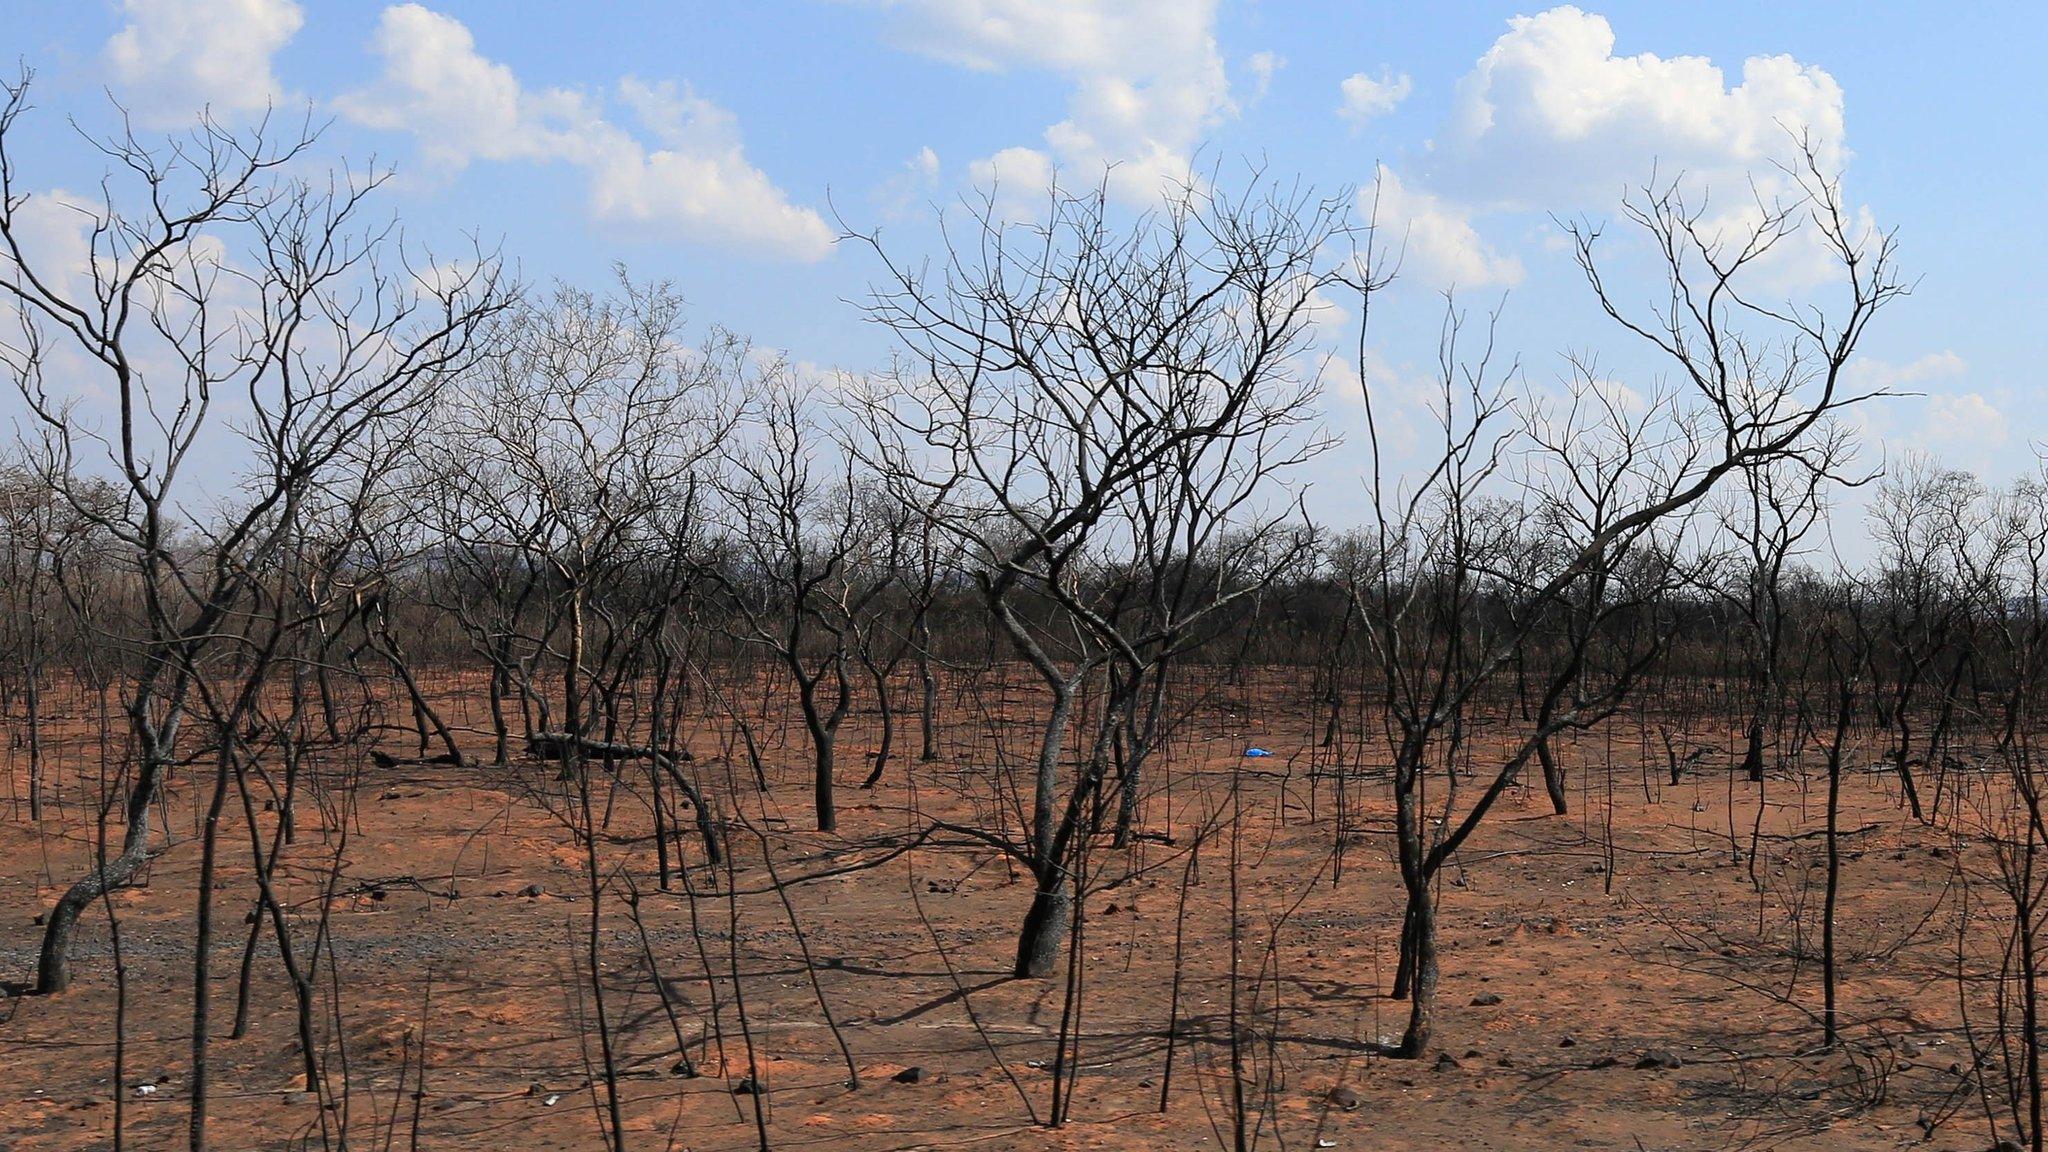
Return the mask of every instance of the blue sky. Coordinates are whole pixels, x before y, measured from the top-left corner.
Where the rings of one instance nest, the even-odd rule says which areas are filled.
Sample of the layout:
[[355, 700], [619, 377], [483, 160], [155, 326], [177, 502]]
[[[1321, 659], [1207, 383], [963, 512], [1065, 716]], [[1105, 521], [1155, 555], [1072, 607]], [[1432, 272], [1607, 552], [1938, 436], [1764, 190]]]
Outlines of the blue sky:
[[[1611, 217], [1623, 185], [1680, 168], [1718, 192], [1773, 168], [1791, 128], [1809, 128], [1843, 170], [1849, 203], [1901, 237], [1903, 265], [1919, 286], [1872, 334], [1865, 377], [1918, 393], [1866, 416], [1867, 460], [1916, 447], [1999, 480], [2032, 464], [2034, 442], [2048, 439], [2043, 386], [2047, 87], [2048, 9], [2040, 5], [1598, 4], [1583, 8], [1478, 4], [948, 0], [749, 4], [443, 2], [390, 6], [298, 0], [10, 1], [4, 47], [37, 71], [36, 111], [23, 126], [19, 179], [48, 195], [92, 189], [100, 168], [69, 125], [105, 126], [110, 92], [152, 129], [175, 130], [206, 103], [226, 122], [248, 121], [268, 103], [330, 119], [321, 156], [396, 167], [384, 204], [415, 242], [452, 249], [468, 231], [499, 244], [527, 278], [598, 282], [613, 262], [681, 286], [698, 322], [724, 324], [819, 368], [872, 368], [890, 346], [852, 307], [876, 272], [871, 255], [833, 242], [837, 215], [913, 257], [936, 244], [931, 213], [999, 174], [1005, 189], [1113, 169], [1135, 199], [1159, 171], [1252, 159], [1330, 192], [1374, 183], [1408, 243], [1404, 276], [1375, 322], [1375, 352], [1395, 376], [1427, 372], [1445, 288], [1479, 308], [1505, 298], [1503, 336], [1537, 378], [1561, 373], [1560, 352], [1617, 345], [1557, 242], [1551, 215]], [[1355, 494], [1356, 458], [1318, 464], [1322, 500]], [[1332, 427], [1355, 427], [1355, 402], [1338, 385], [1329, 400]]]

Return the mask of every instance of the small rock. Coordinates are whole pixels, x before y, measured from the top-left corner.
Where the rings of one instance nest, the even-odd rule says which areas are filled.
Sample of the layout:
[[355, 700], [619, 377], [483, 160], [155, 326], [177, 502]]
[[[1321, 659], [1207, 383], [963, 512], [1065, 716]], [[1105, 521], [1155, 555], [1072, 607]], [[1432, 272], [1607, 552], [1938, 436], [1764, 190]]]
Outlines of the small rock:
[[1515, 1064], [1511, 1056], [1507, 1054], [1503, 1054], [1496, 1060], [1497, 1066], [1504, 1068], [1513, 1068]]
[[1356, 1110], [1360, 1105], [1361, 1101], [1357, 1093], [1352, 1088], [1342, 1085], [1338, 1085], [1329, 1090], [1325, 1098], [1329, 1104], [1346, 1111]]
[[1471, 1005], [1477, 1007], [1488, 1007], [1500, 1005], [1503, 998], [1497, 994], [1489, 992], [1473, 998]]
[[543, 1095], [547, 1092], [543, 1085], [537, 1082], [532, 1082], [529, 1086], [526, 1092], [527, 1097], [538, 1097]]
[[1615, 1067], [1621, 1062], [1618, 1057], [1608, 1054], [1595, 1058], [1589, 1066], [1594, 1069], [1603, 1069]]
[[551, 1107], [558, 1103], [561, 1098], [559, 1094], [552, 1093], [543, 1098], [542, 1103], [544, 1107]]
[[1558, 1046], [1565, 1048], [1574, 1047], [1578, 1043], [1574, 1036], [1567, 1034], [1560, 1039]]
[[1911, 1039], [1901, 1042], [1900, 1051], [1906, 1057], [1911, 1058], [1918, 1057], [1922, 1052], [1920, 1045]]
[[670, 1068], [671, 1074], [686, 1078], [694, 1078], [699, 1074], [695, 1065], [686, 1059], [677, 1062]]
[[895, 1082], [905, 1084], [916, 1084], [923, 1083], [928, 1077], [927, 1071], [921, 1066], [912, 1066], [903, 1069], [891, 1077]]
[[759, 1086], [752, 1077], [746, 1077], [739, 1080], [731, 1090], [734, 1095], [746, 1095], [751, 1096], [759, 1094]]
[[1651, 1049], [1642, 1054], [1635, 1064], [1636, 1070], [1646, 1070], [1659, 1069], [1674, 1070], [1683, 1066], [1683, 1060], [1676, 1053], [1665, 1049]]
[[1458, 1059], [1454, 1057], [1448, 1052], [1441, 1052], [1436, 1061], [1435, 1067], [1437, 1072], [1441, 1073], [1458, 1069], [1462, 1066]]
[[543, 893], [543, 889], [541, 885], [537, 883], [533, 883], [519, 890], [519, 895], [526, 897], [540, 897]]

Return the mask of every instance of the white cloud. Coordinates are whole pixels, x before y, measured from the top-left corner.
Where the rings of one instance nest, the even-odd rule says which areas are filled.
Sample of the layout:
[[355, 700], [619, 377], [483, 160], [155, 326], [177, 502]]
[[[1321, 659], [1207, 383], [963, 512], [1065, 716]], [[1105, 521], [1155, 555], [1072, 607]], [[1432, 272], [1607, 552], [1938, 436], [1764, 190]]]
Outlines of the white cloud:
[[1053, 161], [1045, 152], [1023, 147], [1012, 147], [970, 164], [970, 173], [974, 184], [978, 187], [996, 192], [1007, 202], [1013, 204], [1041, 204], [1053, 177]]
[[1401, 249], [1403, 275], [1419, 279], [1430, 287], [1468, 289], [1516, 285], [1525, 273], [1518, 258], [1500, 253], [1482, 239], [1465, 211], [1435, 195], [1408, 186], [1385, 165], [1378, 167], [1375, 186], [1361, 193], [1382, 234]]
[[651, 86], [630, 77], [620, 82], [621, 97], [666, 147], [647, 151], [621, 132], [604, 144], [593, 167], [593, 206], [599, 218], [667, 228], [686, 238], [726, 240], [792, 259], [820, 259], [831, 250], [835, 234], [814, 210], [793, 205], [768, 177], [746, 160], [735, 118], [715, 104], [671, 83]]
[[1836, 171], [1845, 163], [1843, 90], [1827, 72], [1785, 56], [1752, 57], [1744, 62], [1741, 82], [1730, 88], [1721, 69], [1702, 56], [1615, 55], [1614, 28], [1601, 16], [1567, 6], [1509, 20], [1510, 30], [1495, 42], [1458, 86], [1455, 110], [1438, 152], [1445, 176], [1515, 206], [1553, 210], [1589, 204], [1606, 207], [1625, 186], [1643, 183], [1655, 163], [1668, 173], [1682, 170], [1729, 202], [1747, 199], [1750, 177], [1783, 191], [1784, 181], [1773, 165], [1793, 159], [1796, 134], [1810, 133], [1823, 170]]
[[435, 165], [457, 170], [474, 160], [569, 160], [586, 163], [601, 146], [596, 138], [612, 132], [593, 103], [581, 93], [565, 89], [525, 90], [509, 67], [480, 56], [470, 30], [458, 20], [412, 3], [385, 8], [371, 46], [383, 62], [383, 73], [373, 84], [337, 98], [335, 105], [349, 119], [372, 128], [412, 132], [424, 156]]
[[[1067, 118], [1046, 129], [1044, 150], [1011, 147], [970, 169], [976, 173], [1061, 168], [1090, 182], [1108, 171], [1112, 190], [1130, 200], [1154, 198], [1168, 182], [1187, 180], [1193, 151], [1205, 130], [1236, 111], [1214, 32], [1215, 0], [879, 0], [902, 15], [895, 33], [909, 49], [968, 68], [996, 71], [1022, 67], [1054, 71], [1072, 84]], [[1020, 154], [1037, 152], [1035, 161]]]
[[158, 125], [186, 123], [204, 108], [223, 118], [260, 111], [286, 98], [272, 67], [272, 57], [292, 39], [303, 24], [303, 13], [292, 0], [123, 0], [121, 7], [127, 22], [106, 43], [101, 55], [115, 83], [139, 120]]
[[1253, 101], [1262, 100], [1269, 92], [1272, 80], [1275, 74], [1286, 65], [1286, 59], [1271, 51], [1264, 50], [1254, 53], [1247, 59], [1246, 64], [1254, 79]]
[[1936, 395], [1929, 397], [1920, 427], [1921, 438], [1932, 443], [1961, 442], [1981, 447], [1994, 447], [2006, 440], [2006, 416], [1979, 392], [1968, 392], [1954, 395]]
[[[1649, 181], [1678, 179], [1686, 206], [1702, 214], [1702, 232], [1734, 236], [1762, 221], [1765, 203], [1794, 203], [1805, 195], [1795, 176], [1803, 136], [1823, 173], [1836, 174], [1847, 164], [1842, 89], [1827, 72], [1785, 56], [1750, 57], [1732, 87], [1720, 68], [1701, 56], [1615, 55], [1616, 34], [1606, 18], [1569, 5], [1514, 19], [1457, 86], [1453, 112], [1440, 137], [1428, 143], [1427, 167], [1409, 194], [1417, 199], [1410, 245], [1425, 269], [1469, 285], [1491, 265], [1495, 282], [1514, 283], [1520, 269], [1506, 260], [1487, 261], [1471, 222], [1475, 215], [1518, 211], [1611, 213], [1626, 192]], [[1771, 291], [1813, 286], [1840, 275], [1838, 260], [1818, 228], [1805, 225], [1758, 263], [1755, 273]], [[1341, 114], [1357, 123], [1388, 110], [1412, 89], [1406, 77], [1357, 75], [1344, 81]], [[1855, 233], [1875, 228], [1867, 210], [1850, 207]]]
[[[104, 208], [103, 202], [57, 188], [25, 196], [15, 209], [14, 229], [24, 255], [24, 264], [58, 291], [75, 299], [89, 296], [90, 276], [94, 266], [92, 232]], [[0, 277], [16, 275], [12, 259], [0, 254]]]
[[1340, 84], [1341, 100], [1339, 115], [1359, 126], [1372, 118], [1392, 112], [1413, 91], [1412, 79], [1405, 73], [1396, 75], [1384, 69], [1376, 80], [1361, 71], [1347, 78]]
[[650, 146], [607, 118], [600, 99], [568, 88], [526, 89], [509, 66], [480, 55], [470, 30], [459, 21], [412, 3], [385, 9], [372, 45], [385, 66], [378, 80], [335, 101], [343, 116], [369, 127], [412, 133], [429, 164], [455, 171], [474, 161], [562, 161], [584, 169], [590, 177], [590, 207], [595, 218], [656, 229], [687, 240], [733, 245], [791, 259], [816, 260], [830, 252], [834, 232], [814, 210], [797, 205], [746, 157], [736, 118], [715, 103], [673, 83], [649, 84], [630, 77], [620, 81], [619, 96], [658, 145]]
[[1848, 380], [1858, 391], [1873, 390], [1909, 391], [1929, 381], [1960, 376], [1967, 370], [1967, 362], [1951, 349], [1927, 354], [1906, 363], [1894, 363], [1867, 357], [1858, 357], [1846, 370]]

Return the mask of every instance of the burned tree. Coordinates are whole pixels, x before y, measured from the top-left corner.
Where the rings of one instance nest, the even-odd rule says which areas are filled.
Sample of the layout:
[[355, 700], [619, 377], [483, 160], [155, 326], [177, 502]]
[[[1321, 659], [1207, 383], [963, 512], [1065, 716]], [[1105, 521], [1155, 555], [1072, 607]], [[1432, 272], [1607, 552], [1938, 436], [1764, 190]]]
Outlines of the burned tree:
[[[1730, 232], [1714, 225], [1676, 183], [1647, 189], [1625, 202], [1624, 213], [1658, 258], [1663, 288], [1643, 313], [1625, 305], [1602, 271], [1601, 228], [1571, 225], [1575, 256], [1602, 311], [1676, 374], [1678, 387], [1629, 399], [1587, 364], [1574, 362], [1565, 417], [1513, 400], [1487, 337], [1476, 356], [1460, 348], [1460, 315], [1447, 322], [1438, 406], [1441, 442], [1412, 484], [1383, 479], [1399, 465], [1376, 433], [1369, 444], [1378, 570], [1369, 581], [1364, 609], [1393, 759], [1397, 857], [1406, 901], [1396, 991], [1411, 1007], [1396, 1055], [1419, 1057], [1429, 1041], [1437, 980], [1436, 877], [1553, 736], [1599, 723], [1625, 701], [1667, 627], [1650, 610], [1680, 576], [1686, 518], [1725, 480], [1743, 471], [1772, 465], [1821, 469], [1835, 415], [1873, 395], [1842, 378], [1873, 317], [1905, 290], [1895, 271], [1893, 238], [1860, 231], [1843, 207], [1838, 184], [1808, 159], [1799, 197]], [[1561, 639], [1533, 718], [1477, 769], [1478, 792], [1468, 798], [1451, 778], [1471, 712], [1529, 641], [1547, 630]], [[1837, 266], [1844, 309], [1834, 318], [1817, 305], [1765, 303], [1755, 295], [1755, 268], [1801, 228], [1810, 229]], [[1520, 547], [1505, 519], [1544, 525], [1544, 547]], [[1516, 493], [1505, 516], [1488, 503], [1489, 492]], [[1382, 407], [1361, 358], [1368, 407]]]
[[[991, 201], [973, 205], [965, 237], [954, 237], [937, 278], [897, 263], [869, 236], [886, 269], [868, 313], [899, 335], [906, 360], [864, 398], [870, 458], [887, 480], [961, 544], [987, 609], [1042, 688], [1044, 712], [1034, 761], [1028, 826], [1018, 840], [988, 836], [1030, 871], [1035, 892], [1018, 943], [1016, 974], [1044, 977], [1057, 961], [1072, 910], [1068, 868], [1104, 788], [1105, 756], [1068, 751], [1078, 696], [1091, 677], [1114, 665], [1126, 706], [1152, 670], [1191, 639], [1202, 612], [1175, 599], [1173, 572], [1204, 559], [1187, 549], [1228, 549], [1226, 524], [1265, 542], [1277, 521], [1252, 496], [1269, 492], [1316, 444], [1302, 429], [1317, 391], [1317, 372], [1304, 356], [1346, 223], [1341, 203], [1283, 191], [1187, 188], [1158, 210], [1120, 222], [1105, 193], [1052, 195], [1044, 219], [1027, 225], [1004, 221]], [[1257, 573], [1241, 573], [1220, 585], [1182, 585], [1210, 608], [1261, 582]], [[1136, 585], [1101, 575], [1149, 558], [1166, 580]], [[1159, 608], [1134, 629], [1118, 601], [1134, 594]], [[1273, 556], [1255, 545], [1238, 554], [1254, 567]]]
[[[154, 851], [148, 816], [180, 756], [180, 736], [210, 656], [228, 645], [224, 627], [293, 532], [306, 495], [375, 429], [428, 401], [439, 383], [473, 357], [480, 329], [506, 300], [495, 263], [479, 256], [446, 275], [426, 277], [407, 264], [389, 229], [366, 219], [368, 201], [381, 179], [343, 174], [317, 185], [284, 174], [312, 143], [310, 130], [233, 132], [207, 120], [188, 137], [157, 145], [129, 132], [91, 143], [112, 159], [104, 200], [89, 212], [90, 262], [82, 276], [36, 263], [22, 242], [24, 189], [8, 144], [28, 104], [29, 82], [9, 83], [0, 115], [0, 294], [14, 303], [18, 327], [3, 356], [32, 415], [59, 495], [122, 550], [140, 604], [135, 634], [124, 639], [138, 654], [124, 706], [132, 747], [121, 853], [71, 884], [49, 913], [37, 976], [40, 991], [59, 991], [69, 982], [69, 943], [78, 915], [101, 891], [126, 884]], [[43, 369], [60, 343], [113, 402], [103, 411], [49, 382]], [[187, 495], [217, 485], [226, 508], [204, 525], [180, 517]], [[112, 506], [84, 494], [93, 485], [110, 485], [120, 498]]]

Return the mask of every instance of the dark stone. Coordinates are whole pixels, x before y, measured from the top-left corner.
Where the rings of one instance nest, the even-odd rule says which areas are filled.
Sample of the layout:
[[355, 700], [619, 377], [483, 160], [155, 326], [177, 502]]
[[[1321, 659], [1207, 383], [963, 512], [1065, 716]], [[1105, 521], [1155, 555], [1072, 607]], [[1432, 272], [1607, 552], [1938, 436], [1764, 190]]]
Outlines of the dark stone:
[[1458, 1069], [1462, 1066], [1457, 1058], [1446, 1051], [1439, 1054], [1435, 1065], [1436, 1071], [1441, 1073]]
[[1594, 1069], [1603, 1069], [1615, 1067], [1621, 1063], [1619, 1058], [1610, 1054], [1598, 1057], [1591, 1062], [1590, 1067]]
[[537, 883], [533, 883], [519, 890], [519, 895], [527, 897], [540, 897], [543, 893], [543, 889], [541, 885]]
[[760, 1087], [752, 1077], [741, 1078], [733, 1087], [731, 1092], [735, 1095], [746, 1095], [751, 1096], [760, 1094]]
[[1361, 1101], [1359, 1096], [1352, 1088], [1342, 1085], [1338, 1085], [1329, 1090], [1325, 1098], [1329, 1104], [1346, 1111], [1354, 1110], [1360, 1106]]
[[1477, 1007], [1488, 1007], [1500, 1005], [1503, 998], [1497, 994], [1488, 992], [1480, 995], [1471, 1000], [1471, 1005]]
[[1559, 1047], [1571, 1047], [1576, 1046], [1577, 1042], [1573, 1036], [1569, 1035], [1565, 1035], [1559, 1042]]
[[925, 1082], [930, 1076], [922, 1066], [912, 1066], [903, 1069], [891, 1077], [895, 1082], [905, 1084], [917, 1084]]
[[1667, 1069], [1674, 1070], [1683, 1066], [1683, 1060], [1674, 1052], [1663, 1049], [1653, 1049], [1645, 1052], [1634, 1065], [1637, 1070]]

